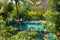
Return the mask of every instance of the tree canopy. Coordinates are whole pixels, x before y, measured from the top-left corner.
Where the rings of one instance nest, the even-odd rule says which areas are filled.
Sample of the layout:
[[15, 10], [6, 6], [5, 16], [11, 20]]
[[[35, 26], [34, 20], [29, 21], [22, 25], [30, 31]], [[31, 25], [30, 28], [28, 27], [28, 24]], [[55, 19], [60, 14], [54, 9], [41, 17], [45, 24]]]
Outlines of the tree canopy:
[[[25, 20], [26, 21], [26, 20], [32, 20], [33, 18], [34, 20], [40, 19], [41, 21], [40, 23], [41, 23], [41, 28], [43, 27], [44, 28], [44, 30], [48, 30], [48, 32], [50, 32], [53, 33], [56, 40], [59, 40], [60, 39], [60, 31], [59, 30], [60, 30], [60, 0], [0, 0], [0, 40], [10, 40], [11, 39], [11, 40], [20, 40], [21, 39], [21, 40], [38, 40], [38, 38], [37, 38], [39, 34], [40, 33], [36, 32], [36, 30], [34, 28], [30, 28], [28, 31], [23, 30], [23, 31], [19, 29], [19, 27], [22, 29], [21, 26]], [[19, 21], [17, 23], [16, 20], [21, 20], [21, 17], [23, 19], [22, 22]], [[49, 6], [45, 8], [45, 7], [42, 6], [42, 5]], [[38, 5], [36, 3], [40, 2], [40, 4]], [[48, 5], [42, 4], [44, 2]], [[46, 28], [48, 26], [49, 28], [48, 29]], [[47, 8], [47, 10], [45, 10]], [[18, 27], [18, 26], [20, 26]], [[40, 5], [41, 4], [41, 5]], [[40, 30], [39, 30], [40, 31]], [[44, 34], [43, 35], [44, 35]]]

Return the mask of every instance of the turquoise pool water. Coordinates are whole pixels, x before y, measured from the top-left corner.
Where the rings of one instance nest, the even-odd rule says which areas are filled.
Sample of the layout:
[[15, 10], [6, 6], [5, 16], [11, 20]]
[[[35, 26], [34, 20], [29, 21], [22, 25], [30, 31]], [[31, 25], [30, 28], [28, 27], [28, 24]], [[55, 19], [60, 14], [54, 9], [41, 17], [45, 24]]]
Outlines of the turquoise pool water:
[[[22, 29], [24, 30], [28, 30], [32, 27], [36, 29], [36, 31], [40, 31], [38, 30], [43, 31], [44, 31], [44, 28], [41, 27], [40, 21], [30, 21], [28, 22], [26, 24], [26, 22], [22, 24]], [[52, 33], [48, 33], [50, 34], [46, 34], [48, 35], [50, 40], [54, 40]], [[38, 37], [38, 40], [43, 40], [43, 38], [40, 34]]]
[[40, 34], [38, 37], [38, 40], [43, 40], [43, 38]]
[[41, 30], [45, 30], [42, 28], [40, 28], [40, 24], [38, 22], [37, 24], [33, 23], [27, 23], [22, 25], [23, 29], [24, 30], [28, 30], [32, 27], [36, 29], [36, 31]]
[[55, 38], [54, 38], [52, 33], [49, 33], [48, 35], [50, 40], [55, 40]]

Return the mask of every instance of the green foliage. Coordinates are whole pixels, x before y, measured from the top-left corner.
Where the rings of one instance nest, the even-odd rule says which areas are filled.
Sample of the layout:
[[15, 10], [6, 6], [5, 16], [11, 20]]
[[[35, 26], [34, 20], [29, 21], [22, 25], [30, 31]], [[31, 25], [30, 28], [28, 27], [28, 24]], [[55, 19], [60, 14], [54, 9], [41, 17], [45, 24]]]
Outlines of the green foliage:
[[[51, 10], [44, 13], [46, 14], [43, 14], [43, 15], [48, 22], [46, 23], [51, 22], [52, 25], [55, 24], [55, 26], [49, 28], [52, 28], [48, 30], [53, 31], [53, 32], [54, 34], [54, 31], [59, 39], [58, 34], [59, 32], [60, 34], [59, 29], [60, 31], [59, 27], [60, 29], [60, 24], [59, 26], [60, 22], [59, 19], [60, 21], [59, 17], [60, 19], [59, 14], [60, 16], [59, 12], [55, 11], [51, 11]], [[57, 20], [58, 20], [58, 21], [57, 22]], [[55, 30], [53, 30], [53, 29], [54, 29]]]
[[0, 4], [0, 10], [2, 6], [2, 5], [1, 1]]
[[20, 32], [16, 35], [11, 38], [11, 40], [37, 40], [38, 33], [36, 31], [32, 31], [36, 29], [32, 28], [31, 27], [31, 31], [26, 32], [28, 31], [22, 31]]
[[45, 12], [44, 7], [42, 6], [33, 6], [32, 5], [31, 10], [38, 11], [43, 12], [41, 13]]
[[59, 13], [60, 11], [60, 0], [56, 0], [54, 1], [55, 3], [55, 11], [56, 9]]
[[11, 40], [27, 40], [27, 34], [26, 33], [28, 32], [24, 31], [22, 31], [17, 34], [18, 35], [13, 36]]
[[5, 40], [3, 39], [7, 40], [13, 35], [10, 33], [14, 31], [18, 29], [12, 26], [6, 26], [6, 22], [5, 22], [3, 17], [1, 15], [0, 17], [0, 40]]
[[32, 11], [34, 10], [30, 11], [29, 10], [28, 14], [31, 19], [40, 19], [38, 18], [42, 19], [43, 17], [42, 12], [38, 11]]
[[[34, 6], [35, 3], [40, 0], [21, 0], [23, 2], [23, 4], [20, 4], [20, 0], [14, 0], [15, 1], [15, 4], [14, 3], [12, 3], [12, 1], [11, 2], [8, 2], [8, 0], [4, 0], [2, 1], [2, 0], [0, 0], [0, 9], [1, 11], [0, 11], [0, 40], [10, 40], [11, 37], [11, 40], [37, 40], [38, 33], [36, 31], [34, 28], [30, 28], [29, 31], [21, 31], [19, 33], [15, 34], [15, 32], [14, 31], [16, 31], [17, 29], [16, 27], [14, 27], [15, 25], [11, 25], [10, 22], [15, 23], [12, 20], [13, 20], [19, 17], [19, 20], [21, 16], [22, 18], [24, 18], [24, 19], [42, 19], [41, 24], [42, 25], [41, 28], [43, 27], [45, 31], [47, 30], [47, 31], [52, 32], [54, 33], [57, 34], [57, 38], [59, 40], [60, 37], [59, 36], [60, 35], [60, 31], [59, 31], [60, 30], [60, 15], [59, 12], [56, 12], [60, 10], [60, 0], [56, 0], [56, 1], [55, 0], [48, 0], [48, 5], [50, 9], [46, 11], [44, 10], [45, 8], [41, 6]], [[51, 10], [51, 9], [56, 9], [57, 11], [54, 10]], [[16, 23], [19, 24], [19, 22]], [[14, 32], [14, 34], [11, 33]], [[7, 26], [6, 24], [8, 24]], [[16, 7], [15, 7], [16, 4]], [[55, 8], [52, 8], [55, 7]], [[34, 5], [32, 6], [32, 5]], [[10, 1], [10, 0], [9, 0]], [[43, 20], [44, 20], [44, 21]], [[14, 34], [15, 34], [15, 35]]]
[[56, 28], [55, 30], [55, 23], [54, 23], [50, 21], [49, 21], [45, 20], [47, 21], [42, 20], [41, 23], [42, 26], [40, 27], [44, 28], [44, 31], [53, 32], [55, 32]]
[[39, 0], [30, 0], [34, 3], [35, 3]]
[[42, 15], [44, 16], [46, 20], [55, 21], [57, 20], [57, 16], [59, 13], [55, 11], [49, 10], [46, 12], [44, 12], [46, 13]]
[[4, 6], [3, 10], [6, 14], [7, 11], [7, 13], [12, 11], [13, 10], [13, 6], [11, 2], [10, 2]]
[[0, 8], [4, 6], [4, 4], [5, 6], [8, 0], [0, 0]]
[[48, 6], [51, 8], [53, 8], [55, 4], [54, 1], [56, 0], [48, 0]]

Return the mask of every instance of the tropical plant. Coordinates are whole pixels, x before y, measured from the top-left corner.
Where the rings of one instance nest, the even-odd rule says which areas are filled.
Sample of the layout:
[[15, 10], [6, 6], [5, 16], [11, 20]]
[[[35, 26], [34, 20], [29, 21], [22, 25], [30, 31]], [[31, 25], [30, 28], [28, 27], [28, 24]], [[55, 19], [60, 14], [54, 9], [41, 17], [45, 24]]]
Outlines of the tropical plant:
[[[16, 35], [11, 38], [11, 40], [37, 40], [38, 33], [36, 32], [34, 28], [31, 28], [28, 32], [26, 31], [22, 31], [20, 32]], [[32, 30], [33, 30], [33, 31], [32, 32]], [[19, 36], [18, 37], [18, 35], [19, 35]]]

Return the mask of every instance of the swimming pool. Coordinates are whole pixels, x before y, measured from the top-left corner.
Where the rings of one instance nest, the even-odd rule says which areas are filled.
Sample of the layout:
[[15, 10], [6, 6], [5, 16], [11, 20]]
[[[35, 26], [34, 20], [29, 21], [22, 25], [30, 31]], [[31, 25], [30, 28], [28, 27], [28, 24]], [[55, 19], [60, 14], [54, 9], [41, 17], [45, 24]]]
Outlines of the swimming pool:
[[41, 28], [40, 29], [40, 24], [39, 23], [35, 24], [37, 23], [25, 23], [27, 24], [23, 24], [22, 27], [23, 30], [28, 30], [32, 27], [36, 29], [36, 31], [43, 30], [45, 29]]
[[[22, 25], [22, 30], [28, 30], [32, 27], [36, 29], [36, 31], [40, 31], [38, 30], [43, 31], [45, 30], [43, 29], [45, 28], [41, 27], [40, 21], [37, 21], [33, 20], [35, 21], [30, 21], [22, 23], [21, 27]], [[50, 34], [47, 34], [50, 40], [54, 40], [52, 33], [48, 33]], [[38, 38], [38, 40], [43, 40], [43, 39], [42, 35], [39, 35]]]
[[22, 24], [22, 28], [23, 30], [27, 30], [31, 28], [32, 27], [36, 29], [36, 31], [42, 30], [43, 32], [44, 28], [41, 27], [40, 20], [36, 21], [38, 20], [32, 20], [34, 21], [30, 20], [32, 21], [25, 22]]

